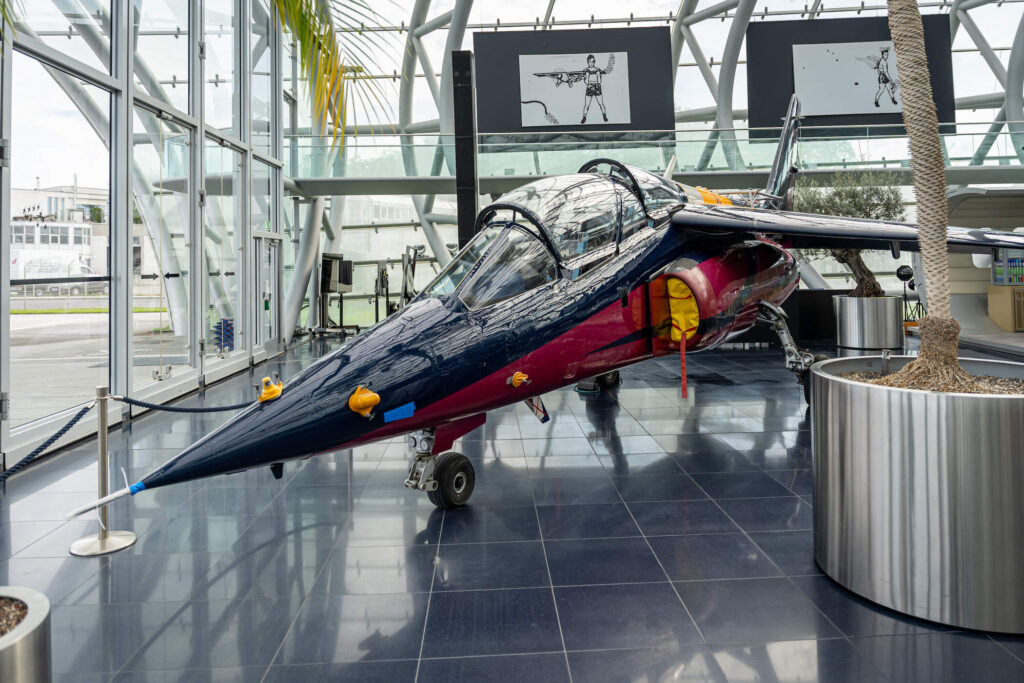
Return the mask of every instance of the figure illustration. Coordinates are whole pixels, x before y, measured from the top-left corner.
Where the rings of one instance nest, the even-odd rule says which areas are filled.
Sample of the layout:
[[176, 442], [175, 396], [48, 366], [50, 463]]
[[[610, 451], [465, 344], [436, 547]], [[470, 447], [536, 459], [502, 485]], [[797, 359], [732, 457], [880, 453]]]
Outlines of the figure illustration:
[[587, 67], [578, 71], [564, 71], [535, 73], [536, 76], [553, 78], [557, 87], [564, 83], [571, 87], [576, 82], [585, 82], [584, 103], [581, 124], [585, 124], [590, 106], [595, 99], [601, 111], [604, 122], [608, 121], [607, 113], [603, 99], [602, 83], [603, 77], [613, 72], [615, 60], [614, 54], [609, 55], [608, 63], [604, 69], [596, 67], [596, 57], [591, 53], [587, 58]]
[[878, 88], [874, 100], [874, 107], [880, 107], [879, 100], [883, 94], [888, 94], [893, 104], [895, 105], [899, 104], [896, 98], [896, 90], [898, 87], [898, 80], [890, 74], [888, 62], [889, 50], [887, 46], [880, 49], [880, 54], [877, 58], [873, 57], [861, 61], [866, 61], [876, 71], [877, 75]]

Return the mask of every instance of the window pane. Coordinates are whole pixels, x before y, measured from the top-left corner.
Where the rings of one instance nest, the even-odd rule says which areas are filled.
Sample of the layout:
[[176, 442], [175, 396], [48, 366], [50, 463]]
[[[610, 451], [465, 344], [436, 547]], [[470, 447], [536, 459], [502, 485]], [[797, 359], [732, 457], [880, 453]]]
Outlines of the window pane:
[[[10, 288], [11, 317], [0, 324], [10, 336], [11, 426], [16, 426], [80, 404], [95, 396], [95, 386], [109, 383], [109, 283], [45, 283], [38, 280], [107, 274], [108, 225], [96, 223], [93, 244], [70, 244], [71, 230], [87, 227], [76, 208], [90, 203], [106, 204], [109, 193], [109, 153], [106, 145], [111, 100], [107, 92], [49, 70], [28, 56], [14, 52], [12, 66], [11, 202], [12, 235], [25, 235], [11, 244], [11, 280], [22, 281]], [[60, 85], [93, 104], [97, 118], [91, 122]], [[47, 207], [57, 213], [63, 199], [64, 215], [48, 214]]]
[[483, 230], [472, 239], [463, 252], [451, 261], [448, 265], [424, 291], [422, 296], [431, 297], [446, 297], [454, 291], [472, 268], [483, 255], [490, 244], [501, 232], [504, 226], [494, 225]]
[[268, 155], [272, 154], [271, 118], [272, 108], [272, 80], [271, 76], [272, 54], [272, 36], [271, 13], [265, 0], [252, 0], [251, 6], [252, 18], [250, 39], [251, 59], [251, 107], [252, 145], [254, 150]]
[[205, 218], [204, 251], [203, 255], [206, 299], [205, 316], [206, 356], [225, 355], [245, 349], [244, 318], [244, 302], [242, 298], [242, 240], [245, 233], [240, 226], [242, 197], [243, 162], [241, 154], [207, 139], [205, 161], [207, 202], [204, 213]]
[[624, 240], [644, 227], [648, 225], [648, 220], [639, 201], [630, 191], [625, 188], [618, 188], [618, 192], [622, 203], [621, 217], [622, 229], [622, 239]]
[[189, 366], [188, 352], [189, 336], [189, 267], [190, 216], [188, 199], [190, 146], [187, 130], [173, 122], [159, 119], [147, 110], [136, 108], [133, 129], [134, 197], [137, 223], [133, 227], [133, 237], [142, 237], [140, 276], [134, 277], [133, 296], [133, 389], [160, 380]]
[[275, 231], [273, 226], [274, 209], [272, 187], [272, 167], [254, 158], [252, 170], [252, 190], [251, 223], [252, 229], [256, 230]]
[[[88, 65], [109, 73], [109, 57], [97, 53], [109, 52], [110, 0], [79, 0], [75, 3], [46, 0], [31, 0], [14, 5], [21, 20], [16, 28], [18, 32], [41, 40], [48, 45]], [[91, 48], [87, 36], [92, 43]]]
[[136, 80], [148, 94], [169, 104], [182, 111], [188, 111], [189, 45], [189, 0], [133, 0], [133, 29], [137, 31], [136, 53], [134, 58]]
[[204, 31], [206, 46], [204, 97], [204, 111], [206, 123], [236, 137], [240, 136], [240, 104], [237, 71], [237, 53], [235, 39], [238, 35], [237, 24], [236, 0], [205, 0]]
[[602, 180], [580, 183], [568, 188], [551, 198], [541, 217], [542, 222], [549, 231], [562, 259], [567, 260], [614, 242], [618, 215], [618, 203], [615, 187], [609, 180]]
[[495, 248], [462, 294], [463, 301], [471, 309], [485, 307], [512, 297], [552, 281], [557, 277], [557, 267], [547, 248], [537, 238], [514, 228], [507, 231], [501, 243]]

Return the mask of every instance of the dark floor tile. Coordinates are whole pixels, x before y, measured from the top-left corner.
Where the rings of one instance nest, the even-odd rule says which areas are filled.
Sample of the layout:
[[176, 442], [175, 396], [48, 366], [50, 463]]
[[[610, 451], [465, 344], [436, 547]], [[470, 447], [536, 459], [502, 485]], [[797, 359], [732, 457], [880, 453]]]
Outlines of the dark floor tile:
[[830, 639], [826, 640], [801, 640], [741, 646], [721, 646], [712, 648], [722, 674], [730, 681], [745, 682], [766, 681], [820, 683], [879, 683], [889, 680], [868, 661], [845, 639]]
[[814, 561], [813, 540], [813, 531], [781, 531], [779, 532], [758, 532], [749, 534], [750, 538], [788, 575], [801, 575], [820, 574], [821, 570]]
[[565, 655], [560, 652], [544, 654], [490, 656], [476, 657], [463, 657], [451, 659], [424, 659], [421, 663], [417, 683], [478, 683], [484, 681], [488, 683], [523, 683], [523, 681], [534, 681], [538, 683], [550, 683], [569, 682], [569, 677]]
[[308, 600], [299, 613], [273, 664], [278, 665], [308, 663], [338, 663], [376, 660], [415, 659], [419, 653], [428, 598], [426, 594], [406, 594], [327, 596]]
[[667, 535], [678, 535], [698, 533], [731, 532], [738, 531], [737, 527], [720, 509], [713, 501], [703, 500], [689, 501], [642, 502], [629, 503], [628, 507], [645, 536]]
[[992, 635], [991, 637], [1005, 649], [1018, 659], [1024, 662], [1024, 637], [1020, 636], [1014, 636]]
[[672, 457], [676, 464], [684, 471], [691, 474], [699, 473], [731, 472], [756, 470], [758, 468], [737, 451], [729, 449], [718, 451], [712, 451], [678, 454], [673, 454]]
[[684, 582], [675, 584], [685, 603], [709, 645], [730, 644], [762, 644], [775, 641], [816, 639], [839, 637], [840, 633], [787, 578], [760, 578], [758, 579]]
[[905, 635], [909, 634], [951, 630], [950, 627], [909, 617], [875, 604], [852, 593], [824, 575], [792, 578], [794, 582], [814, 603], [846, 636], [858, 636]]
[[544, 542], [552, 579], [555, 585], [572, 585], [650, 582], [665, 581], [665, 575], [644, 538], [609, 538], [597, 539], [558, 541], [551, 540]]
[[312, 589], [312, 595], [380, 594], [425, 592], [430, 590], [438, 548], [434, 545], [376, 547], [359, 547], [351, 548], [339, 543], [326, 562]]
[[708, 434], [684, 434], [682, 435], [666, 435], [655, 437], [659, 445], [666, 453], [679, 456], [688, 455], [727, 455], [736, 451], [731, 445], [719, 439], [716, 435]]
[[294, 599], [279, 599], [196, 601], [169, 605], [167, 619], [161, 627], [132, 657], [125, 666], [126, 670], [140, 671], [207, 668], [268, 666], [286, 634], [300, 603]]
[[650, 476], [679, 473], [681, 470], [669, 454], [662, 452], [645, 454], [610, 454], [598, 456], [608, 475], [617, 476], [636, 475], [645, 476]]
[[625, 505], [621, 503], [613, 504], [542, 506], [537, 507], [544, 540], [565, 539], [600, 538], [632, 536], [639, 536], [640, 532]]
[[472, 505], [465, 507], [446, 511], [441, 539], [441, 544], [459, 543], [535, 540], [540, 538], [537, 521], [537, 514], [534, 507], [479, 507]]
[[603, 474], [596, 476], [551, 476], [532, 480], [532, 486], [535, 499], [537, 505], [566, 505], [596, 503], [610, 503], [619, 501], [619, 495], [608, 476]]
[[123, 671], [113, 678], [109, 683], [261, 683], [267, 667], [235, 667], [201, 668], [141, 671]]
[[798, 495], [809, 495], [813, 494], [813, 474], [811, 469], [799, 469], [795, 470], [765, 470], [768, 474], [788, 488], [794, 493]]
[[748, 472], [710, 473], [696, 473], [692, 475], [694, 479], [711, 497], [716, 499], [735, 498], [777, 497], [791, 494], [787, 489], [763, 472], [757, 471]]
[[305, 665], [271, 666], [263, 683], [366, 683], [412, 683], [416, 680], [417, 660], [403, 661], [371, 662], [355, 662], [340, 664], [309, 664]]
[[456, 544], [442, 545], [438, 554], [433, 591], [481, 589], [542, 587], [550, 585], [542, 544], [538, 542]]
[[74, 673], [80, 675], [98, 672], [110, 672], [119, 670], [139, 647], [165, 626], [169, 614], [175, 606], [162, 603], [142, 604], [90, 605], [54, 606], [51, 613], [51, 659], [54, 675]]
[[625, 502], [644, 501], [689, 500], [708, 498], [705, 494], [688, 475], [681, 472], [650, 476], [633, 475], [613, 477], [614, 485]]
[[445, 592], [433, 594], [430, 603], [430, 615], [427, 623], [422, 655], [429, 658], [459, 656], [554, 652], [561, 652], [562, 644], [550, 588], [531, 589]]
[[676, 683], [726, 683], [727, 679], [719, 670], [711, 652], [704, 645], [690, 645], [681, 647], [653, 647], [649, 649], [626, 649], [567, 653], [574, 681], [593, 683], [671, 682]]
[[562, 588], [555, 588], [559, 616], [567, 650], [588, 650], [649, 647], [653, 642], [664, 648], [675, 648], [699, 643], [700, 637], [692, 621], [669, 583], [650, 583]]
[[523, 458], [527, 465], [528, 476], [532, 479], [575, 477], [604, 477], [607, 473], [601, 459], [593, 453], [586, 454], [534, 456]]
[[695, 581], [714, 579], [763, 577], [779, 576], [780, 572], [775, 566], [744, 534], [734, 533], [730, 534], [711, 534], [680, 536], [661, 536], [648, 539], [655, 553], [672, 580]]
[[883, 636], [852, 639], [853, 645], [869, 660], [894, 681], [938, 683], [954, 682], [989, 683], [1024, 680], [1024, 664], [986, 636], [964, 632], [958, 633], [938, 633], [898, 636]]
[[743, 530], [748, 532], [761, 531], [810, 530], [813, 526], [813, 518], [811, 506], [797, 496], [775, 498], [725, 499], [718, 501], [722, 508]]

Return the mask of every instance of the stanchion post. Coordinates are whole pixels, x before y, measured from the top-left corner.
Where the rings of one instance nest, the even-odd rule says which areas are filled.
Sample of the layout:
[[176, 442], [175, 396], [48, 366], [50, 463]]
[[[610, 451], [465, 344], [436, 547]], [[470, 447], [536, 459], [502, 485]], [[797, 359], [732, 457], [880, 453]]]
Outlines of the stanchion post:
[[[105, 504], [98, 508], [100, 529], [97, 534], [84, 537], [71, 544], [70, 553], [77, 556], [94, 556], [107, 554], [121, 550], [133, 545], [138, 538], [132, 531], [110, 531], [108, 510]], [[98, 386], [96, 391], [98, 462], [98, 493], [101, 500], [109, 495], [108, 477], [109, 456], [108, 451], [108, 406], [110, 395], [109, 386]]]

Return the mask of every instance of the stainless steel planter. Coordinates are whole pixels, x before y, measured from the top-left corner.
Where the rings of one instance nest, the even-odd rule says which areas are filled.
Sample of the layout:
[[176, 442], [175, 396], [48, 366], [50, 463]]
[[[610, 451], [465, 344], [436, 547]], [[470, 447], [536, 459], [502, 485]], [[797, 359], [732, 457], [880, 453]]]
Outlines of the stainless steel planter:
[[[814, 473], [814, 544], [816, 561], [827, 575], [852, 591], [889, 608], [921, 618], [961, 627], [1024, 634], [1024, 396], [993, 396], [923, 392], [858, 383], [834, 376], [845, 371], [882, 370], [879, 356], [827, 360], [812, 367], [812, 430]], [[1024, 378], [1024, 364], [963, 359], [961, 364], [971, 373]], [[910, 361], [906, 356], [890, 359], [893, 371]]]
[[0, 586], [0, 596], [15, 598], [27, 604], [28, 610], [25, 619], [11, 631], [0, 638], [0, 680], [4, 683], [48, 683], [51, 679], [50, 620], [50, 604], [46, 596], [32, 589]]
[[835, 296], [833, 299], [835, 308], [837, 331], [837, 346], [845, 348], [879, 350], [902, 350], [905, 333], [903, 325], [903, 301], [901, 297], [863, 297]]

